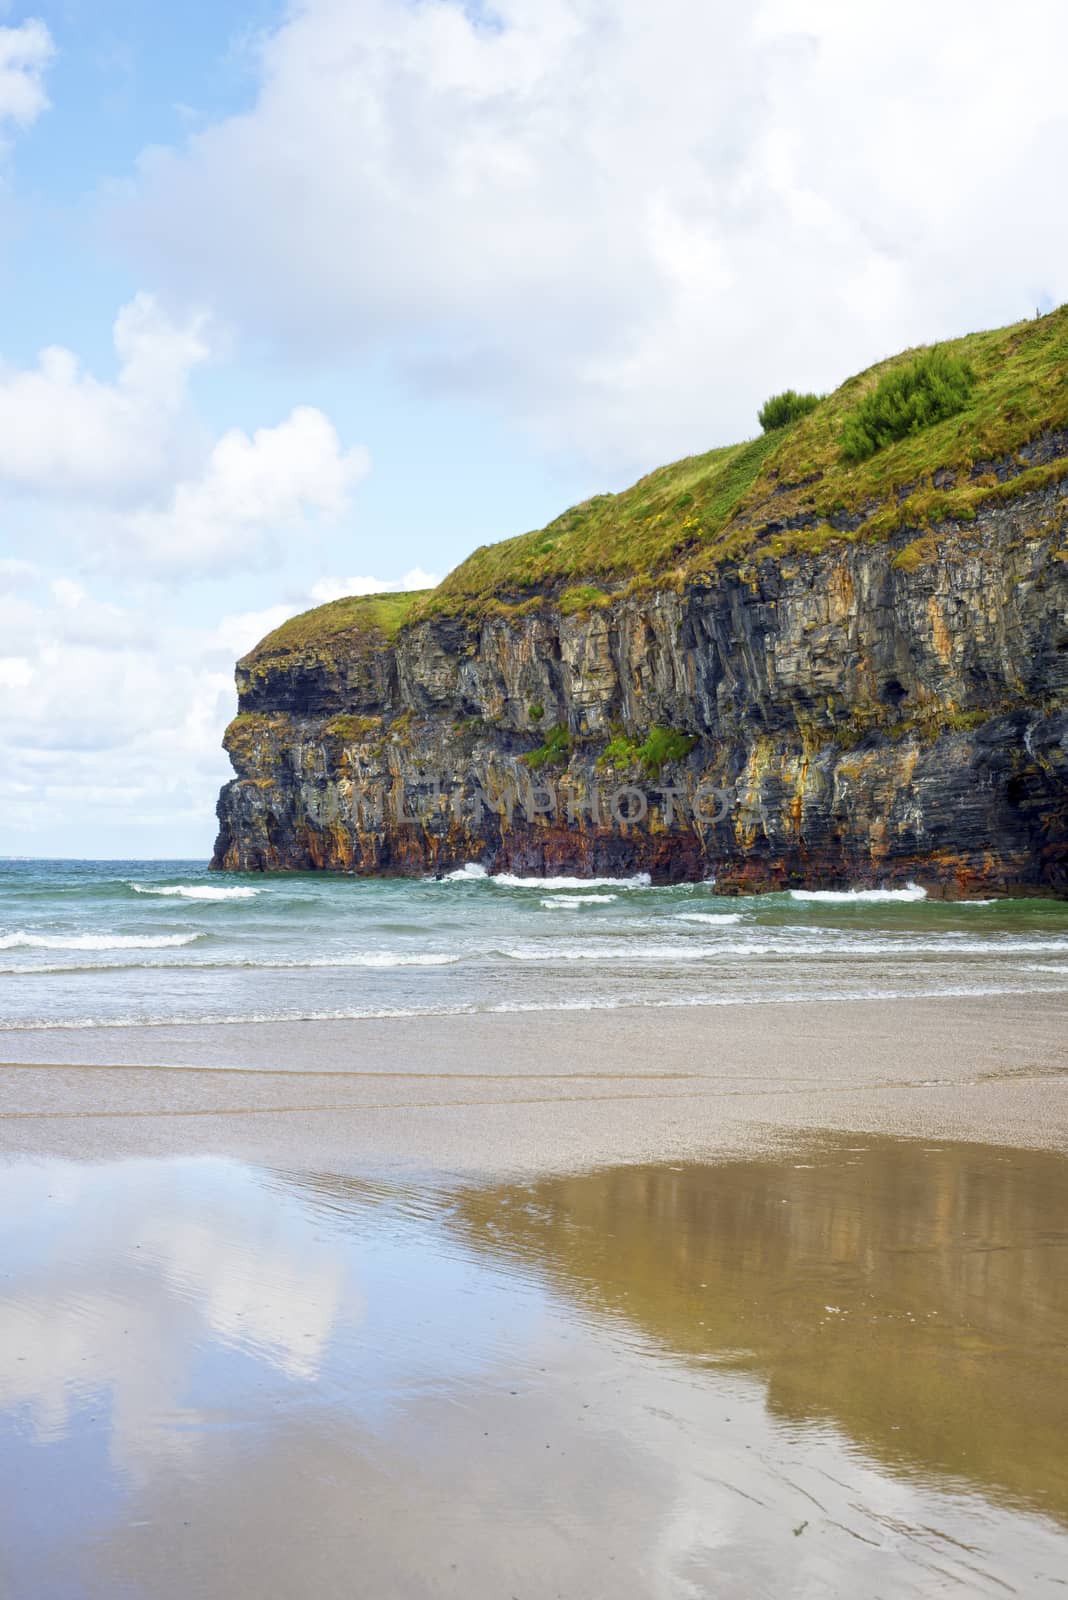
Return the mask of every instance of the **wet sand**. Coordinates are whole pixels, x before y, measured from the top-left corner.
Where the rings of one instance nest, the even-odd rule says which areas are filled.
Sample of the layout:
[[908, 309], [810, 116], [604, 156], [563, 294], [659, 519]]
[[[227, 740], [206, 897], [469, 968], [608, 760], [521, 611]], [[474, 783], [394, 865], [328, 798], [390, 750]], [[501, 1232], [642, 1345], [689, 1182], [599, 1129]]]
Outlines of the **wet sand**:
[[42, 1153], [97, 1160], [115, 1155], [204, 1153], [357, 1171], [380, 1168], [488, 1175], [569, 1170], [607, 1163], [703, 1158], [771, 1149], [808, 1130], [848, 1130], [1068, 1150], [1068, 995], [498, 1014], [352, 1021], [10, 1032], [0, 1037], [0, 1158]]
[[479, 1600], [814, 1597], [1056, 1595], [1068, 1566], [1068, 1395], [1062, 1377], [1068, 1326], [1068, 1160], [1055, 1154], [856, 1138], [815, 1141], [804, 1159], [622, 1167], [526, 1182], [417, 1185], [199, 1159], [17, 1165], [0, 1172], [0, 1593], [37, 1600], [178, 1600], [223, 1594], [258, 1600], [347, 1600], [359, 1594]]
[[0, 1042], [0, 1319], [0, 1595], [49, 1600], [178, 1600], [226, 1593], [240, 1600], [350, 1600], [353, 1594], [476, 1600], [655, 1600], [1062, 1594], [1068, 1557], [1068, 997], [1043, 997], [464, 1016], [353, 1022], [6, 1033]]

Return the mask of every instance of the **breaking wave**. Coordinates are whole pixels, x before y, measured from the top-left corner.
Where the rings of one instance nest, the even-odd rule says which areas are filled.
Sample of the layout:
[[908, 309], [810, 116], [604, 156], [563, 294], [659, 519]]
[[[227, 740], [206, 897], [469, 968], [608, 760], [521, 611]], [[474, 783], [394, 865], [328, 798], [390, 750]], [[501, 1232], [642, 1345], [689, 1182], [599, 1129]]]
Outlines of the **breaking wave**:
[[649, 873], [640, 873], [625, 877], [525, 876], [509, 873], [489, 874], [486, 868], [476, 863], [468, 863], [444, 875], [442, 881], [451, 882], [490, 882], [502, 888], [537, 889], [546, 892], [562, 892], [606, 887], [626, 890], [648, 888], [652, 884]]
[[149, 886], [130, 881], [127, 886], [139, 894], [161, 897], [175, 897], [198, 901], [220, 901], [249, 899], [263, 892], [259, 887], [185, 885], [173, 886]]
[[672, 920], [699, 924], [727, 926], [737, 924], [741, 919], [740, 913], [720, 913], [687, 912], [674, 914]]
[[169, 948], [190, 945], [202, 936], [198, 933], [155, 935], [46, 935], [32, 934], [20, 930], [9, 934], [0, 935], [0, 949], [25, 948], [37, 948], [53, 950], [144, 950]]
[[618, 894], [610, 893], [593, 893], [585, 895], [579, 895], [559, 894], [553, 897], [541, 900], [541, 906], [548, 909], [580, 909], [586, 906], [615, 902], [618, 898]]
[[927, 890], [911, 883], [901, 889], [854, 889], [843, 891], [819, 890], [790, 890], [790, 896], [794, 901], [834, 904], [872, 903], [881, 902], [920, 902], [927, 899]]
[[642, 872], [626, 878], [608, 877], [596, 877], [584, 878], [563, 876], [557, 877], [542, 877], [520, 876], [505, 873], [495, 875], [492, 880], [497, 885], [508, 888], [528, 888], [551, 892], [607, 887], [626, 890], [649, 888], [651, 883], [650, 875]]

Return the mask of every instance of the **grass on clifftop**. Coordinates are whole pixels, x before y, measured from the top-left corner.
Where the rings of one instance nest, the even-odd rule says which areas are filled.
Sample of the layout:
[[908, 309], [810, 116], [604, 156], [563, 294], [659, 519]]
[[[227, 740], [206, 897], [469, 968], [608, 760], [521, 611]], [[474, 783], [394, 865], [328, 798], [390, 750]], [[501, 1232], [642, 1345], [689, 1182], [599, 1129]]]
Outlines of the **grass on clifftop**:
[[[719, 448], [656, 470], [621, 494], [596, 496], [570, 509], [546, 528], [478, 549], [421, 601], [419, 614], [464, 609], [464, 602], [503, 593], [512, 603], [523, 600], [522, 592], [569, 579], [606, 579], [616, 583], [649, 574], [668, 564], [683, 549], [699, 543], [709, 529], [721, 527], [757, 477], [782, 436], [777, 431], [742, 444]], [[565, 594], [564, 611], [587, 609], [597, 601], [597, 586], [576, 583]]]
[[355, 636], [372, 644], [376, 641], [389, 641], [408, 618], [415, 604], [432, 591], [408, 591], [399, 593], [344, 597], [302, 613], [286, 621], [260, 641], [242, 660], [247, 663], [265, 657], [299, 652], [306, 648], [318, 648], [326, 641], [345, 635]]
[[[768, 523], [806, 516], [825, 525], [824, 534], [835, 536], [829, 520], [858, 515], [862, 522], [853, 537], [880, 538], [904, 528], [924, 529], [942, 520], [971, 520], [980, 504], [1005, 492], [1018, 493], [1064, 474], [1068, 459], [1033, 466], [1021, 452], [1039, 436], [1068, 429], [1068, 309], [1068, 305], [1044, 317], [928, 347], [967, 369], [973, 379], [954, 414], [883, 445], [861, 462], [847, 460], [849, 438], [858, 414], [893, 373], [918, 366], [922, 351], [906, 351], [847, 381], [797, 426], [786, 430], [767, 472], [752, 486], [718, 540], [717, 557], [759, 554]], [[771, 543], [769, 554], [807, 548], [811, 534], [803, 529]], [[1006, 462], [1014, 476], [1002, 487], [993, 466]]]
[[[905, 351], [853, 378], [822, 400], [806, 396], [804, 414], [750, 442], [710, 451], [655, 471], [621, 494], [594, 496], [540, 530], [479, 549], [418, 603], [412, 619], [436, 613], [515, 608], [551, 588], [565, 613], [602, 605], [622, 583], [644, 588], [654, 575], [676, 582], [728, 560], [743, 561], [817, 549], [835, 538], [882, 538], [902, 528], [924, 529], [943, 519], [971, 520], [982, 501], [1037, 486], [1065, 472], [1068, 461], [1032, 465], [1017, 454], [1035, 438], [1068, 427], [1068, 306], [1041, 318], [933, 346], [934, 359], [919, 351]], [[877, 448], [864, 461], [847, 460], [849, 436], [859, 408], [863, 417], [880, 385], [901, 388], [906, 373], [917, 366], [967, 370], [973, 381], [959, 395], [957, 412]], [[992, 467], [1007, 460], [1014, 475], [1003, 487]]]
[[882, 411], [875, 394], [911, 388], [905, 374], [929, 361], [923, 350], [905, 351], [850, 379], [800, 416], [788, 406], [792, 420], [748, 442], [716, 449], [655, 470], [622, 493], [597, 495], [565, 512], [547, 527], [477, 549], [432, 592], [345, 598], [289, 620], [251, 651], [246, 662], [356, 636], [369, 648], [392, 637], [403, 624], [436, 614], [516, 615], [551, 598], [565, 615], [602, 606], [621, 590], [683, 584], [730, 561], [741, 565], [818, 551], [833, 540], [883, 539], [907, 529], [912, 537], [910, 561], [918, 563], [939, 547], [930, 531], [946, 521], [969, 522], [984, 502], [1038, 488], [1068, 474], [1068, 457], [1061, 443], [1039, 460], [1027, 448], [1036, 440], [1068, 430], [1068, 309], [1067, 305], [1044, 317], [934, 345], [934, 366], [964, 367], [971, 376], [955, 414], [928, 422], [898, 440], [883, 441], [863, 460], [851, 460], [849, 442], [859, 416]]

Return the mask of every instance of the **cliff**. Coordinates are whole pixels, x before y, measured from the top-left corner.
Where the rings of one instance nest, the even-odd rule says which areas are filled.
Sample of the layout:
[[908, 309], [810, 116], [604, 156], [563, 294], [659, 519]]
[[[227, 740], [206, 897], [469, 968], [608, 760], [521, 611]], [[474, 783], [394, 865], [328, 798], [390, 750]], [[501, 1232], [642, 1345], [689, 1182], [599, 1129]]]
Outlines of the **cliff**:
[[913, 351], [853, 379], [798, 420], [754, 441], [662, 468], [619, 496], [597, 496], [540, 531], [479, 550], [431, 593], [336, 601], [284, 624], [237, 664], [239, 713], [224, 737], [237, 775], [220, 795], [215, 867], [428, 873], [471, 863], [522, 873], [622, 874], [645, 869], [659, 879], [716, 878], [722, 890], [918, 881], [942, 894], [1068, 894], [1068, 307], [1045, 318], [937, 347], [966, 364], [970, 387], [952, 415], [923, 423], [862, 459], [847, 459], [842, 441], [866, 400], [913, 366]]

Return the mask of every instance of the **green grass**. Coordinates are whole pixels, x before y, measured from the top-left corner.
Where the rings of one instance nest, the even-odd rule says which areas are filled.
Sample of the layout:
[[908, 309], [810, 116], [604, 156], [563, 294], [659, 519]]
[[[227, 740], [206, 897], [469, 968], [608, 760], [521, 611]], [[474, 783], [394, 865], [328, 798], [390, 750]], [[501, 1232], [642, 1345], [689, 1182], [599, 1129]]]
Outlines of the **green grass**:
[[[974, 377], [956, 412], [889, 440], [863, 459], [845, 460], [842, 439], [855, 418], [886, 410], [876, 397], [909, 391], [908, 373], [932, 364], [928, 351], [905, 351], [850, 379], [801, 417], [748, 443], [718, 448], [657, 469], [620, 494], [600, 494], [567, 511], [546, 527], [478, 549], [431, 592], [342, 599], [289, 620], [254, 648], [244, 662], [254, 672], [271, 658], [308, 649], [380, 649], [407, 623], [442, 614], [514, 618], [555, 603], [563, 613], [587, 613], [626, 592], [639, 594], [714, 578], [722, 566], [816, 556], [836, 540], [884, 540], [907, 530], [910, 542], [896, 560], [907, 571], [936, 555], [942, 541], [931, 537], [933, 528], [973, 520], [981, 506], [1045, 487], [1068, 475], [1068, 457], [1032, 464], [1019, 453], [1042, 433], [1068, 429], [1068, 305], [1041, 318], [933, 346], [935, 368], [966, 366]], [[1014, 475], [1000, 482], [991, 464], [1010, 461]]]
[[377, 642], [391, 640], [409, 616], [413, 608], [429, 591], [409, 591], [401, 593], [345, 597], [302, 613], [286, 621], [257, 644], [243, 659], [246, 665], [264, 657], [296, 653], [306, 648], [320, 648], [324, 642], [346, 636], [353, 642], [358, 640], [372, 646]]
[[[983, 465], [1011, 457], [1043, 432], [1068, 428], [1068, 306], [1041, 318], [939, 345], [938, 366], [965, 364], [975, 378], [959, 411], [883, 446], [862, 462], [843, 460], [842, 438], [848, 422], [889, 376], [913, 369], [924, 351], [906, 351], [850, 379], [797, 421], [745, 444], [718, 449], [659, 469], [619, 495], [601, 495], [573, 508], [544, 529], [479, 549], [416, 605], [412, 619], [437, 613], [532, 608], [538, 595], [553, 595], [566, 613], [605, 604], [625, 586], [635, 590], [681, 583], [726, 563], [818, 553], [841, 539], [884, 539], [906, 527], [923, 532], [938, 522], [972, 520], [980, 506], [1051, 482], [1068, 472], [1068, 459], [1037, 467], [1001, 484]], [[844, 527], [850, 517], [860, 518], [859, 529]]]
[[647, 776], [658, 779], [663, 766], [685, 758], [697, 742], [698, 737], [654, 724], [643, 742], [617, 729], [596, 764], [603, 769], [642, 767]]
[[549, 764], [564, 763], [569, 757], [571, 746], [570, 735], [567, 726], [563, 724], [557, 724], [547, 730], [542, 746], [522, 757], [525, 764], [535, 770]]
[[674, 730], [654, 725], [638, 752], [638, 758], [649, 775], [657, 779], [663, 766], [685, 758], [697, 742], [696, 737]]
[[[882, 539], [903, 528], [925, 529], [942, 520], [969, 520], [981, 505], [1053, 481], [1068, 469], [1066, 458], [1002, 483], [985, 467], [996, 460], [1011, 459], [1041, 433], [1068, 428], [1068, 305], [1040, 319], [951, 341], [940, 348], [970, 366], [975, 380], [966, 404], [957, 414], [885, 446], [863, 462], [843, 461], [841, 441], [848, 420], [888, 373], [912, 365], [918, 352], [905, 352], [847, 381], [809, 416], [785, 432], [767, 470], [742, 499], [713, 552], [716, 560], [748, 558], [768, 537], [767, 524], [807, 515], [821, 521], [856, 514], [864, 520], [853, 537]], [[779, 543], [784, 555], [791, 543], [789, 532]]]
[[842, 436], [842, 457], [849, 462], [864, 461], [886, 446], [966, 410], [974, 385], [974, 373], [968, 361], [942, 347], [936, 347], [885, 374], [872, 391], [864, 396], [846, 421]]
[[612, 596], [603, 589], [590, 584], [582, 584], [565, 589], [559, 596], [557, 602], [560, 612], [564, 615], [584, 614], [595, 608], [608, 604]]
[[564, 613], [582, 611], [606, 602], [611, 596], [593, 580], [600, 579], [613, 585], [649, 576], [696, 548], [721, 527], [740, 498], [755, 481], [779, 436], [764, 436], [749, 443], [714, 450], [655, 471], [619, 495], [600, 495], [571, 509], [546, 528], [479, 549], [418, 604], [418, 615], [481, 609], [492, 596], [522, 603], [525, 592], [565, 585], [559, 602]]
[[757, 417], [763, 432], [768, 433], [794, 423], [815, 409], [824, 397], [813, 393], [802, 393], [789, 389], [768, 398], [760, 410]]

